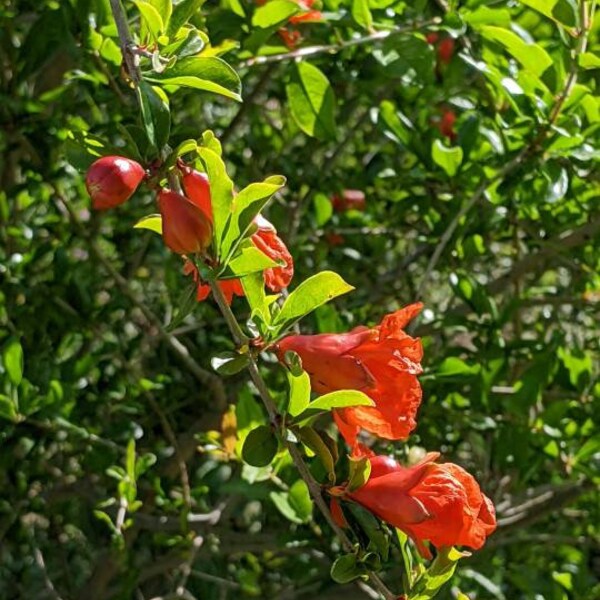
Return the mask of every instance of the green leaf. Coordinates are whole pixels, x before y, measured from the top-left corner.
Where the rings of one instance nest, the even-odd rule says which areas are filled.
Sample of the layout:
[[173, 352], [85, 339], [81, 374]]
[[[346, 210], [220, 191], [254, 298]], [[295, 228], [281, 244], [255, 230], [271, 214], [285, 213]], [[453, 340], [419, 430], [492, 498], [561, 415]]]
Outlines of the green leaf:
[[372, 31], [373, 20], [369, 5], [369, 0], [352, 0], [351, 12], [352, 16], [356, 23], [368, 31]]
[[392, 102], [386, 100], [381, 103], [380, 108], [380, 115], [386, 125], [395, 137], [400, 142], [406, 147], [410, 147], [411, 138], [414, 132], [414, 126], [407, 117], [396, 108]]
[[166, 328], [169, 332], [179, 326], [183, 321], [194, 309], [197, 305], [197, 284], [193, 281], [189, 281], [187, 285], [183, 288], [176, 303], [177, 307], [176, 312]]
[[500, 27], [490, 26], [483, 26], [480, 30], [484, 38], [502, 45], [523, 67], [535, 76], [539, 78], [547, 69], [553, 65], [553, 61], [549, 54], [540, 46], [536, 44], [526, 42], [514, 32]]
[[153, 214], [142, 218], [134, 225], [134, 228], [145, 229], [152, 231], [162, 236], [162, 216], [159, 214]]
[[453, 177], [457, 172], [463, 160], [463, 151], [461, 147], [453, 147], [447, 148], [440, 139], [434, 141], [432, 148], [432, 155], [433, 161], [445, 171], [448, 176]]
[[506, 9], [493, 9], [486, 6], [480, 6], [476, 9], [471, 11], [466, 11], [461, 15], [463, 20], [472, 27], [476, 28], [482, 25], [493, 25], [501, 27], [510, 27], [511, 19], [510, 11]]
[[306, 484], [302, 479], [298, 479], [291, 487], [289, 491], [289, 501], [291, 506], [302, 522], [307, 522], [311, 520], [313, 509], [313, 504], [311, 499], [309, 490]]
[[461, 558], [471, 555], [468, 553], [461, 553], [453, 547], [445, 547], [439, 549], [435, 559], [430, 566], [421, 576], [417, 581], [408, 596], [410, 600], [429, 600], [437, 595], [443, 585], [450, 580], [456, 569], [457, 563]]
[[253, 312], [258, 311], [264, 313], [263, 317], [269, 314], [266, 299], [266, 295], [264, 287], [264, 278], [261, 272], [248, 275], [242, 279], [242, 284], [247, 301]]
[[586, 52], [578, 56], [578, 62], [580, 67], [584, 69], [596, 69], [600, 68], [600, 56], [594, 53], [590, 52]]
[[169, 104], [168, 98], [162, 89], [152, 86], [145, 81], [141, 81], [137, 89], [141, 110], [142, 121], [149, 141], [152, 146], [160, 151], [167, 142], [169, 138], [171, 122]]
[[168, 26], [171, 16], [173, 9], [173, 5], [172, 0], [145, 0], [154, 7], [161, 18], [163, 23], [163, 32]]
[[445, 358], [438, 368], [436, 375], [438, 377], [470, 377], [479, 374], [480, 370], [480, 365], [470, 365], [461, 359], [457, 357], [450, 356], [450, 357]]
[[201, 7], [205, 0], [183, 0], [175, 5], [167, 30], [167, 34], [171, 37], [177, 33], [181, 27], [185, 25], [188, 21]]
[[333, 214], [333, 206], [331, 201], [325, 194], [317, 193], [314, 197], [313, 201], [315, 212], [316, 221], [318, 226], [321, 227], [327, 223], [331, 218]]
[[292, 116], [302, 131], [311, 136], [320, 139], [334, 139], [336, 135], [335, 115], [334, 117], [336, 100], [330, 84], [326, 76], [315, 66], [305, 62], [301, 62], [296, 65], [292, 78], [286, 87], [286, 93]]
[[220, 256], [228, 257], [236, 248], [248, 231], [253, 221], [274, 194], [285, 185], [286, 179], [281, 176], [272, 176], [259, 183], [252, 183], [238, 193], [233, 200], [231, 216], [228, 221], [220, 252]]
[[269, 496], [277, 508], [286, 518], [292, 522], [300, 524], [309, 522], [312, 516], [312, 502], [308, 488], [303, 480], [299, 479], [293, 484], [288, 492], [271, 492]]
[[360, 577], [364, 573], [364, 569], [358, 563], [356, 555], [352, 554], [345, 554], [336, 559], [331, 568], [330, 574], [334, 581], [340, 584], [348, 583]]
[[240, 278], [244, 276], [258, 271], [262, 272], [266, 269], [281, 266], [277, 262], [267, 256], [250, 242], [247, 245], [241, 248], [234, 258], [229, 261], [227, 269], [233, 276]]
[[165, 30], [165, 26], [162, 17], [154, 6], [149, 2], [145, 0], [132, 0], [137, 7], [142, 17], [154, 39], [157, 40]]
[[214, 245], [217, 252], [217, 258], [221, 257], [219, 250], [221, 246], [221, 242], [230, 213], [232, 209], [233, 197], [233, 183], [229, 177], [224, 163], [218, 154], [208, 148], [201, 147], [198, 151], [209, 179], [214, 223], [213, 232]]
[[345, 408], [355, 406], [374, 406], [374, 401], [361, 391], [355, 390], [339, 390], [322, 395], [312, 402], [311, 402], [307, 410], [312, 411], [330, 411], [339, 408]]
[[290, 392], [289, 402], [287, 411], [290, 416], [295, 417], [302, 413], [309, 405], [311, 388], [310, 383], [310, 377], [306, 372], [302, 371], [299, 375], [295, 375], [292, 371], [287, 371], [287, 376], [289, 384]]
[[347, 508], [353, 517], [358, 523], [369, 539], [369, 548], [372, 548], [378, 552], [384, 561], [387, 561], [389, 556], [390, 541], [379, 520], [369, 511], [358, 504], [353, 502], [348, 502]]
[[356, 458], [350, 457], [349, 462], [349, 477], [347, 486], [350, 492], [354, 491], [366, 484], [370, 476], [371, 468], [371, 464], [368, 457], [364, 457]]
[[312, 276], [303, 282], [288, 296], [274, 322], [274, 326], [280, 331], [290, 326], [295, 322], [318, 307], [341, 295], [355, 289], [343, 280], [338, 274], [331, 271], [324, 271]]
[[287, 22], [289, 18], [301, 12], [301, 8], [296, 2], [289, 0], [272, 0], [256, 9], [252, 18], [252, 23], [253, 27], [265, 29], [278, 26]]
[[215, 356], [211, 360], [211, 365], [215, 371], [222, 375], [229, 376], [238, 373], [247, 367], [249, 363], [249, 356], [246, 354], [241, 354], [234, 352], [222, 352]]
[[270, 426], [262, 425], [249, 432], [245, 439], [242, 449], [242, 458], [247, 464], [257, 467], [263, 467], [269, 465], [272, 461], [276, 454], [278, 449], [278, 441]]
[[217, 57], [187, 57], [179, 60], [171, 67], [160, 73], [153, 72], [143, 74], [146, 80], [165, 85], [183, 86], [216, 93], [241, 102], [241, 82], [237, 73], [229, 64]]
[[12, 398], [3, 394], [0, 394], [0, 418], [2, 418], [13, 423], [17, 423], [19, 420], [19, 416], [17, 408]]
[[519, 0], [519, 2], [537, 11], [556, 22], [571, 28], [576, 26], [578, 22], [578, 12], [576, 0]]
[[335, 459], [329, 447], [319, 432], [311, 427], [303, 427], [298, 430], [298, 434], [301, 441], [304, 444], [318, 457], [327, 473], [330, 483], [334, 484], [336, 479], [335, 472]]
[[24, 360], [23, 350], [20, 342], [17, 338], [13, 337], [8, 340], [3, 349], [2, 356], [4, 368], [11, 382], [16, 386], [20, 384], [23, 378]]

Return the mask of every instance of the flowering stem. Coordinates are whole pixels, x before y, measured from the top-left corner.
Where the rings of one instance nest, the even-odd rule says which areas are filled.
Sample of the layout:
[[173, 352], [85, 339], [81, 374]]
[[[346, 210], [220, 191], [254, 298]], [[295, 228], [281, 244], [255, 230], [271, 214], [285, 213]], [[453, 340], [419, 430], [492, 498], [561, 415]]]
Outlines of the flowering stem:
[[[307, 486], [310, 494], [318, 508], [342, 544], [344, 551], [353, 553], [354, 547], [350, 539], [343, 530], [335, 521], [322, 495], [320, 484], [314, 479], [297, 446], [286, 438], [285, 431], [281, 437], [284, 445], [290, 454], [293, 462], [297, 469], [300, 476]], [[273, 399], [260, 373], [255, 357], [249, 353], [249, 362], [247, 368], [251, 378], [258, 391], [269, 417], [271, 423], [278, 424], [283, 422], [281, 416]], [[210, 284], [213, 295], [236, 343], [241, 346], [247, 343], [248, 339], [241, 329], [217, 282], [213, 280]], [[398, 597], [389, 590], [381, 579], [376, 573], [367, 572], [372, 584], [385, 600], [394, 600]]]

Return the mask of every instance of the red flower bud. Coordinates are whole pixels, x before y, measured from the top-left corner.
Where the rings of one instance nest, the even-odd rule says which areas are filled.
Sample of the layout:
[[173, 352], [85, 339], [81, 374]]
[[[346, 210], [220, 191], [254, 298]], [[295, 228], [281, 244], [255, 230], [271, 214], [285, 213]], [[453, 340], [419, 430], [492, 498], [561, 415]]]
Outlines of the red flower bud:
[[336, 194], [332, 198], [333, 208], [338, 212], [342, 212], [350, 210], [355, 210], [364, 211], [366, 206], [365, 193], [360, 190], [345, 189], [340, 196]]
[[438, 125], [440, 131], [442, 135], [448, 138], [453, 142], [456, 138], [456, 134], [454, 130], [455, 123], [457, 118], [455, 113], [450, 109], [444, 109], [444, 111]]
[[439, 38], [439, 34], [436, 32], [429, 32], [425, 37], [426, 40], [428, 44], [433, 45], [437, 42]]
[[169, 190], [161, 190], [158, 197], [159, 206], [162, 219], [162, 233], [165, 244], [173, 251], [179, 254], [190, 254], [201, 253], [210, 245], [212, 237], [212, 225], [210, 221], [200, 209], [185, 196]]
[[183, 174], [182, 183], [186, 197], [199, 208], [212, 223], [213, 219], [211, 199], [210, 186], [209, 180], [206, 174], [188, 168]]
[[451, 62], [454, 52], [455, 43], [454, 39], [450, 37], [446, 37], [439, 42], [437, 49], [438, 58], [440, 62], [447, 65]]
[[322, 394], [338, 390], [353, 389], [362, 391], [375, 401], [375, 406], [358, 406], [334, 411], [334, 417], [342, 435], [350, 445], [354, 445], [361, 428], [385, 439], [406, 439], [416, 425], [415, 416], [421, 401], [422, 391], [416, 376], [421, 373], [422, 346], [420, 340], [411, 337], [403, 331], [403, 327], [420, 312], [422, 305], [417, 303], [384, 317], [380, 325], [372, 328], [359, 327], [346, 334], [299, 335], [285, 337], [278, 345], [278, 354], [281, 360], [288, 350], [298, 353], [302, 360], [303, 367], [310, 377], [312, 388], [316, 393]]
[[486, 539], [496, 528], [495, 510], [491, 501], [483, 494], [474, 478], [461, 467], [451, 463], [437, 464], [433, 462], [439, 457], [439, 453], [430, 453], [419, 463], [412, 467], [403, 467], [387, 457], [371, 457], [371, 474], [367, 482], [358, 489], [347, 494], [348, 498], [362, 505], [384, 521], [402, 530], [414, 540], [423, 554], [429, 554], [422, 542], [429, 541], [437, 548], [456, 545], [479, 549], [484, 545]]
[[137, 162], [124, 157], [116, 156], [104, 156], [93, 163], [88, 170], [86, 177], [86, 187], [93, 203], [93, 208], [98, 210], [109, 209], [124, 203], [131, 197], [145, 176], [145, 172], [142, 166]]

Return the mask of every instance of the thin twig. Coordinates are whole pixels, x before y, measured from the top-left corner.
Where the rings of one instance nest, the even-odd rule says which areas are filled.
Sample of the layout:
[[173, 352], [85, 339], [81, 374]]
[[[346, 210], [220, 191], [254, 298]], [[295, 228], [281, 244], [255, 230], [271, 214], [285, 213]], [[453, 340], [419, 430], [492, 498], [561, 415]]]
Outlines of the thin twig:
[[89, 235], [66, 196], [62, 191], [55, 186], [55, 194], [70, 216], [73, 223], [82, 237], [87, 240], [92, 253], [107, 272], [119, 288], [141, 312], [150, 325], [155, 329], [159, 337], [165, 341], [170, 349], [180, 360], [189, 372], [194, 375], [199, 382], [209, 388], [217, 402], [219, 410], [225, 410], [227, 403], [227, 397], [223, 383], [219, 377], [202, 368], [191, 356], [187, 347], [171, 333], [164, 328], [161, 321], [137, 296], [130, 286], [128, 281], [118, 272], [93, 239]]
[[140, 82], [141, 78], [139, 67], [139, 56], [134, 52], [132, 52], [133, 45], [133, 41], [130, 33], [126, 14], [121, 4], [120, 0], [110, 0], [111, 9], [118, 32], [120, 47], [123, 59], [123, 63], [126, 69], [128, 75], [132, 82], [136, 85]]
[[164, 432], [169, 442], [173, 448], [178, 467], [180, 472], [180, 476], [184, 503], [188, 511], [191, 511], [192, 507], [191, 489], [189, 475], [185, 461], [182, 456], [177, 439], [166, 415], [158, 403], [150, 393], [144, 395], [159, 418]]
[[[283, 435], [282, 440], [292, 459], [301, 477], [307, 485], [310, 494], [317, 507], [340, 541], [344, 550], [353, 553], [354, 549], [352, 542], [343, 530], [335, 521], [321, 493], [321, 487], [311, 474], [297, 446], [290, 441]], [[258, 391], [272, 424], [279, 424], [282, 420], [275, 403], [259, 371], [255, 358], [249, 353], [249, 362], [247, 368], [251, 378]], [[220, 288], [216, 282], [211, 282], [212, 293], [228, 325], [234, 339], [238, 345], [244, 345], [247, 340], [225, 299]], [[394, 600], [397, 596], [391, 592], [377, 574], [369, 572], [369, 577], [373, 585], [386, 600]]]
[[295, 59], [304, 58], [320, 54], [333, 54], [350, 47], [382, 41], [393, 35], [409, 32], [441, 24], [442, 19], [436, 17], [425, 21], [416, 22], [411, 24], [377, 32], [364, 36], [357, 37], [335, 44], [318, 45], [300, 48], [291, 52], [262, 56], [257, 56], [249, 59], [243, 62], [239, 65], [240, 68]]

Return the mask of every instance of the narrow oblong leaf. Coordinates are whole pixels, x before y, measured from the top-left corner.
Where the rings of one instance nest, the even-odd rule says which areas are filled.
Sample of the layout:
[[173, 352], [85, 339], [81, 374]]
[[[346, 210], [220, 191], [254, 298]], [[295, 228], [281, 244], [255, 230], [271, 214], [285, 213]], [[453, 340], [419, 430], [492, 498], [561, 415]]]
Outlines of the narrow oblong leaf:
[[316, 66], [301, 61], [296, 67], [293, 75], [286, 88], [286, 94], [292, 116], [302, 131], [311, 136], [320, 139], [332, 139], [336, 137], [335, 114], [335, 96], [328, 79]]
[[156, 39], [164, 32], [165, 26], [162, 17], [153, 5], [149, 2], [145, 0], [132, 0], [137, 7], [152, 36]]
[[217, 259], [221, 257], [220, 250], [221, 242], [230, 213], [234, 196], [233, 191], [233, 183], [227, 173], [225, 164], [219, 155], [209, 148], [201, 147], [198, 152], [203, 163], [210, 182], [211, 199], [214, 225], [213, 230], [213, 235], [214, 243], [217, 254]]
[[21, 382], [23, 377], [24, 359], [22, 346], [18, 339], [13, 337], [8, 340], [3, 349], [2, 356], [4, 368], [11, 382], [17, 387]]
[[167, 34], [171, 36], [175, 35], [183, 25], [185, 25], [190, 18], [198, 11], [204, 2], [204, 0], [183, 0], [174, 6], [167, 30]]
[[138, 87], [137, 91], [140, 103], [142, 120], [149, 142], [155, 148], [160, 151], [167, 142], [169, 138], [171, 122], [169, 104], [168, 98], [162, 89], [155, 87], [143, 80]]
[[368, 0], [353, 0], [351, 7], [351, 14], [356, 23], [365, 29], [371, 30], [373, 25], [373, 19]]
[[256, 217], [274, 194], [284, 186], [286, 181], [285, 177], [279, 176], [272, 176], [259, 183], [252, 183], [238, 193], [233, 200], [231, 213], [220, 251], [221, 256], [229, 256], [242, 240]]
[[288, 413], [290, 416], [295, 417], [302, 413], [308, 406], [310, 402], [310, 394], [311, 388], [309, 375], [303, 370], [298, 376], [288, 370], [287, 375], [290, 388], [290, 395], [288, 407]]

